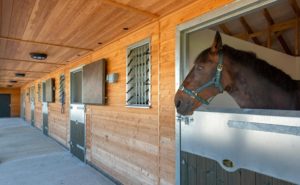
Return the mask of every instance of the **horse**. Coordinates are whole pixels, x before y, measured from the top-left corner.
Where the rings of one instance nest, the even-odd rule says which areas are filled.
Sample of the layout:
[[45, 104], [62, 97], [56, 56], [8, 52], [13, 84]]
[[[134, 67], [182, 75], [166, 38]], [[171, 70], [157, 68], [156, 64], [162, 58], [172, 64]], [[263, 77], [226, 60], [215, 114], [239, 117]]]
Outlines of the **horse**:
[[241, 108], [258, 109], [300, 110], [300, 81], [296, 81], [279, 69], [269, 64], [265, 61], [257, 57], [255, 53], [236, 49], [227, 45], [223, 45], [220, 33], [216, 32], [212, 46], [201, 52], [196, 59], [192, 68], [177, 91], [174, 100], [175, 106], [179, 114], [184, 115], [192, 115], [197, 108], [204, 104], [208, 104], [212, 98], [223, 91], [227, 91]]

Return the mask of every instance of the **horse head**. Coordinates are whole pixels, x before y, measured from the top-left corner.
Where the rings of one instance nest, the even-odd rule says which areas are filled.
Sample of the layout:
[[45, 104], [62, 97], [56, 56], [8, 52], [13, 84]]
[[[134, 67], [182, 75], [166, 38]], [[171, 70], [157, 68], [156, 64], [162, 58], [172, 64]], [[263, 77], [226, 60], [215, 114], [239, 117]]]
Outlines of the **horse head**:
[[208, 104], [210, 99], [223, 91], [226, 87], [230, 80], [225, 69], [226, 63], [225, 64], [226, 57], [223, 56], [222, 47], [223, 47], [221, 35], [217, 31], [212, 45], [212, 46], [201, 52], [199, 56], [196, 59], [193, 67], [179, 88], [175, 96], [175, 105], [178, 113], [185, 115], [191, 115], [195, 109], [199, 107], [203, 104]]

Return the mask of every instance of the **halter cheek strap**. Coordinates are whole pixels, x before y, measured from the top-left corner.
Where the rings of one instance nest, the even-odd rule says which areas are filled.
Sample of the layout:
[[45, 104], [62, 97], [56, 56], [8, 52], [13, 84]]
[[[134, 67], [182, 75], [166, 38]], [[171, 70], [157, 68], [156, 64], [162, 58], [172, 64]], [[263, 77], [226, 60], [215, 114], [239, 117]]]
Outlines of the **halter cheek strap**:
[[219, 58], [218, 60], [218, 64], [216, 70], [215, 76], [209, 81], [195, 90], [191, 90], [187, 88], [182, 84], [181, 85], [179, 88], [179, 90], [183, 92], [201, 103], [204, 104], [208, 105], [209, 103], [209, 101], [205, 99], [198, 95], [199, 93], [203, 91], [207, 88], [211, 86], [213, 86], [218, 89], [221, 94], [223, 91], [223, 87], [221, 83], [221, 79], [223, 67], [223, 53], [221, 50], [218, 54]]

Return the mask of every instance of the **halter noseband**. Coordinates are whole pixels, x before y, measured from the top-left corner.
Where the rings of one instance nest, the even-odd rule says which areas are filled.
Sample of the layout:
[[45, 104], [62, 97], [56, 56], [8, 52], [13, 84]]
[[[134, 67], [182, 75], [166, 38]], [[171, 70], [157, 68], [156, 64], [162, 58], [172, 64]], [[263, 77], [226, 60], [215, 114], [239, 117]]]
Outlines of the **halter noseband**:
[[197, 89], [195, 90], [191, 90], [187, 88], [182, 84], [181, 85], [179, 88], [179, 90], [185, 93], [203, 104], [209, 105], [209, 101], [207, 100], [206, 100], [200, 96], [198, 96], [198, 94], [207, 88], [211, 86], [213, 86], [218, 89], [221, 94], [223, 91], [223, 87], [221, 83], [221, 73], [223, 69], [223, 52], [221, 51], [219, 51], [218, 56], [219, 56], [218, 63], [216, 70], [215, 76], [209, 81], [208, 82]]

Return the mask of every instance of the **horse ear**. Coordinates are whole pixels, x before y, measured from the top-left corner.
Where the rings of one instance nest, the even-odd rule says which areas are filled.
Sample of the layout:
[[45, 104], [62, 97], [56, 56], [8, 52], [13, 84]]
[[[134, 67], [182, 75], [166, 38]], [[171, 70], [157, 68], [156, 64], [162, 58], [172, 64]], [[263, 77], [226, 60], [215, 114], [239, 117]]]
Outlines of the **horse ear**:
[[215, 35], [215, 37], [212, 45], [211, 50], [212, 53], [216, 53], [221, 50], [223, 45], [222, 43], [222, 39], [220, 34], [218, 30]]

